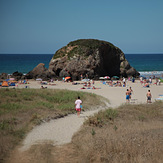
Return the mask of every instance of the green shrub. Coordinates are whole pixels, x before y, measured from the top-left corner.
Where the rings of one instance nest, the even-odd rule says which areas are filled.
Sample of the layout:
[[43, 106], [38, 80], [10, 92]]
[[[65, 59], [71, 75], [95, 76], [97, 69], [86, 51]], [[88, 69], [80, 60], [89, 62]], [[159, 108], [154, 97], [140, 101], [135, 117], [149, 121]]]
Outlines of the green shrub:
[[108, 109], [105, 111], [105, 115], [109, 120], [113, 120], [117, 117], [118, 113], [117, 110], [113, 109]]

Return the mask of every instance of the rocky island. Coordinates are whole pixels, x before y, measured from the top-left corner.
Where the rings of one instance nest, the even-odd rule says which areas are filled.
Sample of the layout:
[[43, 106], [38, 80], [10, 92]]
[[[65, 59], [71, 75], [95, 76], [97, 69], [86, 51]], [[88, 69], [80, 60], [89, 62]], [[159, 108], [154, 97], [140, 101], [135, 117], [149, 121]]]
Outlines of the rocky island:
[[89, 78], [93, 79], [97, 79], [101, 76], [109, 76], [111, 77], [116, 75], [117, 76], [121, 77], [136, 76], [134, 77], [139, 76], [139, 74], [134, 68], [130, 66], [129, 62], [126, 59], [124, 54], [119, 48], [108, 42], [99, 40], [91, 39], [81, 39], [79, 40], [73, 41], [69, 43], [65, 46], [58, 50], [54, 55], [49, 64], [49, 68], [47, 69], [46, 69], [44, 64], [40, 64], [38, 65], [31, 71], [26, 75], [26, 78], [44, 78], [61, 77], [70, 76], [75, 80], [79, 80], [81, 73], [85, 78], [86, 74]]

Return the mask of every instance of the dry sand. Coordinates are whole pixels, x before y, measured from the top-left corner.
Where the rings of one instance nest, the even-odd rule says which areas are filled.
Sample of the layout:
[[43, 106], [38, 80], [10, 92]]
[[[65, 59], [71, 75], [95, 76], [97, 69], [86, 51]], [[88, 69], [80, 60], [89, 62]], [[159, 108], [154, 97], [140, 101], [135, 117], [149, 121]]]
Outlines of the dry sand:
[[[41, 124], [40, 126], [36, 126], [32, 131], [28, 133], [20, 149], [22, 151], [28, 150], [32, 145], [49, 141], [55, 145], [60, 145], [71, 142], [71, 139], [74, 133], [78, 131], [87, 117], [97, 112], [101, 109], [106, 109], [104, 108], [95, 108], [95, 110], [91, 111], [87, 111], [82, 113], [80, 118], [77, 117], [77, 115], [70, 115], [66, 117]], [[149, 89], [151, 90], [152, 96], [152, 101], [153, 103], [157, 97], [161, 94], [163, 94], [163, 84], [158, 86], [152, 84], [149, 88], [144, 88], [143, 87], [138, 80], [134, 83], [130, 81], [127, 82], [127, 87], [109, 87], [108, 85], [104, 85], [99, 81], [95, 81], [95, 87], [99, 88], [101, 89], [80, 89], [84, 86], [82, 84], [74, 85], [71, 84], [73, 83], [65, 83], [61, 81], [57, 81], [53, 82], [57, 85], [43, 85], [49, 89], [65, 89], [79, 91], [83, 91], [95, 93], [95, 94], [100, 95], [110, 100], [110, 104], [107, 104], [107, 107], [113, 107], [113, 108], [117, 107], [126, 102], [125, 97], [125, 93], [127, 88], [132, 87], [133, 91], [131, 103], [146, 103], [146, 94], [148, 90]], [[28, 81], [31, 83], [27, 85], [30, 88], [41, 88], [40, 82], [34, 81]], [[26, 85], [21, 84], [17, 87], [20, 88], [25, 88]]]

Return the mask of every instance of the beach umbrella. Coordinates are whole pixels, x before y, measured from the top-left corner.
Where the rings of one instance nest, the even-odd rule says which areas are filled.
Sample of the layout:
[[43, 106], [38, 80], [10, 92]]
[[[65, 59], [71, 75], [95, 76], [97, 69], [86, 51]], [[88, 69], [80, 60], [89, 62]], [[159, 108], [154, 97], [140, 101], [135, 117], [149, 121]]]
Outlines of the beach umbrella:
[[110, 77], [108, 76], [103, 77], [106, 79], [110, 79]]
[[119, 79], [119, 77], [118, 76], [114, 76], [111, 78]]
[[70, 79], [72, 77], [65, 77], [66, 80]]
[[42, 79], [41, 78], [37, 78], [36, 81], [42, 81]]
[[99, 79], [104, 80], [106, 78], [102, 77], [99, 77]]

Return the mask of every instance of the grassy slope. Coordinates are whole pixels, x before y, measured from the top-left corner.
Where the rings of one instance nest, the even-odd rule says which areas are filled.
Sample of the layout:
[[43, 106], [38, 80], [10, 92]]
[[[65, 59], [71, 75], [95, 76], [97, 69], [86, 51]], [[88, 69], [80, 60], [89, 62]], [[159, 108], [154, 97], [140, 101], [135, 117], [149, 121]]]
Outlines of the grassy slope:
[[[122, 106], [115, 110], [110, 109], [100, 113], [92, 117], [87, 121], [83, 127], [73, 138], [72, 143], [65, 145], [61, 147], [53, 147], [47, 144], [43, 146], [37, 146], [33, 147], [33, 151], [37, 152], [34, 159], [40, 158], [44, 160], [47, 157], [49, 162], [58, 162], [62, 163], [66, 162], [79, 163], [109, 163], [129, 163], [133, 162], [140, 163], [146, 163], [144, 162], [152, 163], [154, 162], [161, 163], [163, 159], [163, 141], [163, 103], [159, 102], [161, 103], [157, 103], [146, 105], [126, 105]], [[44, 155], [44, 159], [41, 155], [41, 149], [49, 149], [49, 153]], [[29, 154], [28, 156], [29, 158], [33, 155]]]
[[[34, 146], [28, 151], [21, 155], [24, 159], [23, 161], [26, 162], [29, 160], [35, 163], [44, 162], [50, 162], [48, 163], [57, 162], [70, 162], [74, 163], [78, 162], [80, 163], [99, 162], [109, 162], [113, 163], [126, 162], [124, 163], [137, 162], [142, 163], [146, 162], [150, 163], [157, 162], [162, 162], [163, 158], [163, 146], [162, 142], [163, 138], [163, 102], [157, 102], [157, 103], [142, 105], [124, 105], [116, 109], [109, 109], [94, 116], [89, 118], [85, 123], [83, 127], [79, 132], [74, 135], [72, 142], [61, 147], [55, 147], [49, 144], [39, 145]], [[90, 96], [94, 97], [89, 98], [86, 104], [88, 106], [98, 98], [94, 95], [90, 95], [86, 96], [81, 94], [80, 95], [85, 101]], [[3, 116], [1, 115], [4, 119], [5, 115], [3, 112]], [[12, 158], [11, 163], [15, 162]], [[75, 93], [74, 97], [75, 99], [76, 93], [74, 92], [72, 93]], [[32, 123], [35, 119], [32, 118]], [[18, 154], [17, 158], [19, 158], [20, 158]], [[74, 99], [72, 100], [74, 103]]]
[[[150, 163], [157, 162], [161, 162], [163, 159], [163, 141], [163, 102], [158, 103], [160, 102], [149, 105], [126, 105], [122, 106], [115, 110], [107, 110], [106, 112], [102, 112], [93, 117], [90, 118], [85, 125], [85, 126], [79, 133], [74, 136], [73, 143], [76, 149], [78, 149], [78, 155], [80, 159], [85, 158], [85, 162], [123, 162], [127, 163], [132, 162], [140, 162], [138, 163], [146, 162]], [[79, 156], [82, 155], [82, 158]]]
[[0, 139], [0, 161], [1, 163], [6, 156], [24, 137], [27, 132], [35, 125], [39, 124], [44, 120], [49, 120], [52, 118], [56, 118], [64, 116], [71, 113], [75, 112], [74, 106], [74, 102], [79, 95], [83, 102], [83, 107], [86, 111], [93, 103], [95, 107], [97, 105], [101, 105], [100, 98], [93, 94], [63, 90], [53, 90], [31, 89], [1, 89], [0, 92]]

